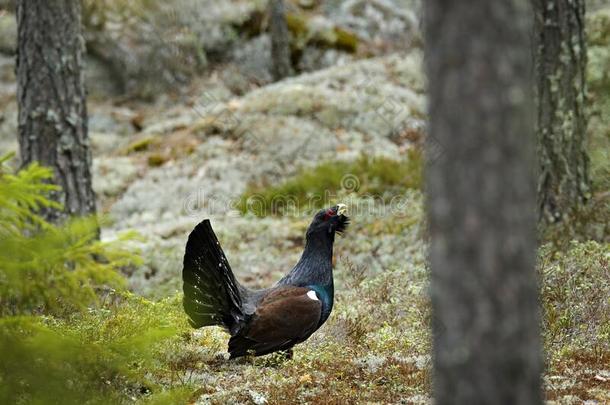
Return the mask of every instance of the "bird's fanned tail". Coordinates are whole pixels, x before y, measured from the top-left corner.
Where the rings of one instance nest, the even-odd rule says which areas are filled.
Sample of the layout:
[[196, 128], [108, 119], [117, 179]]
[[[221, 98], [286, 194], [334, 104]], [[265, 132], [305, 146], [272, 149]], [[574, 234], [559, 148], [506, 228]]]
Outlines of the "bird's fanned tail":
[[242, 299], [239, 286], [217, 238], [213, 231], [209, 220], [205, 220], [196, 226], [189, 236], [184, 257], [183, 278], [184, 299], [183, 304], [191, 325], [196, 328], [211, 325], [221, 325], [227, 328], [231, 334], [235, 332], [244, 318], [242, 307]]

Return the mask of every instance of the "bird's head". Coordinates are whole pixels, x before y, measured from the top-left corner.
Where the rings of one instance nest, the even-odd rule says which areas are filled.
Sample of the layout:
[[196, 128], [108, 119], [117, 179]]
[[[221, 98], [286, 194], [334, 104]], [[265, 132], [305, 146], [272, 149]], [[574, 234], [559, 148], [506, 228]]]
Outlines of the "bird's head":
[[335, 233], [341, 234], [347, 227], [349, 223], [349, 218], [346, 216], [347, 208], [346, 204], [337, 204], [336, 206], [320, 210], [314, 217], [307, 231], [307, 237], [308, 239], [314, 236], [329, 236], [334, 237]]

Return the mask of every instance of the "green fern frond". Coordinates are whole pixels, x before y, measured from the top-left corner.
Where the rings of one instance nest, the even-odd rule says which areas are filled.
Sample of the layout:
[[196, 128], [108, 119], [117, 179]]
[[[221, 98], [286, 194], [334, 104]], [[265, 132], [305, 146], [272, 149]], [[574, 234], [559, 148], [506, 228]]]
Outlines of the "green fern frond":
[[[49, 224], [38, 214], [42, 209], [47, 208], [62, 209], [60, 204], [48, 198], [50, 193], [59, 189], [58, 186], [48, 183], [53, 175], [52, 170], [34, 163], [15, 174], [8, 173], [1, 163], [0, 168], [0, 232], [9, 233], [21, 232], [38, 227], [48, 228]], [[0, 163], [7, 162], [6, 156], [1, 159]]]
[[40, 313], [62, 315], [81, 310], [98, 302], [96, 291], [109, 288], [122, 289], [126, 283], [120, 272], [121, 268], [140, 264], [142, 259], [125, 247], [131, 235], [124, 235], [112, 242], [98, 241], [98, 224], [96, 218], [79, 218], [71, 220], [62, 225], [53, 225], [44, 220], [38, 213], [43, 208], [61, 208], [61, 206], [48, 198], [50, 192], [57, 190], [57, 186], [46, 183], [52, 176], [52, 171], [35, 163], [15, 174], [11, 174], [6, 166], [7, 157], [0, 158], [0, 245], [4, 247], [0, 251], [0, 315], [10, 315]]

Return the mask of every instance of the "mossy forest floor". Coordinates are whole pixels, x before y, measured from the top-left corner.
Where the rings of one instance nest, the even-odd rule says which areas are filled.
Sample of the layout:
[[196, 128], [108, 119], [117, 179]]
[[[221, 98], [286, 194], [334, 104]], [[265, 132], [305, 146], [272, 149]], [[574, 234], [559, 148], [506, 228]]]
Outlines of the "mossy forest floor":
[[[336, 306], [330, 320], [306, 342], [297, 346], [292, 361], [276, 355], [228, 361], [226, 351], [228, 335], [217, 327], [194, 330], [187, 325], [181, 306], [181, 294], [157, 301], [150, 301], [130, 293], [106, 292], [100, 307], [66, 319], [44, 318], [42, 322], [57, 334], [75, 339], [74, 344], [97, 348], [99, 353], [91, 358], [77, 359], [77, 368], [94, 363], [97, 371], [86, 378], [102, 378], [100, 386], [93, 380], [93, 386], [118, 402], [171, 403], [339, 404], [358, 403], [431, 403], [431, 367], [429, 325], [430, 313], [427, 295], [427, 274], [424, 257], [425, 244], [421, 243], [421, 221], [403, 225], [401, 231], [411, 235], [415, 250], [406, 254], [404, 264], [375, 274], [347, 260], [350, 234], [337, 242], [337, 289]], [[580, 403], [587, 400], [605, 403], [609, 402], [610, 327], [609, 316], [610, 276], [608, 246], [594, 242], [573, 242], [565, 252], [558, 253], [548, 245], [542, 248], [539, 263], [544, 320], [543, 331], [546, 368], [544, 383], [546, 400], [561, 403]], [[367, 224], [355, 223], [350, 232], [367, 234], [371, 238], [380, 231]]]
[[[363, 45], [361, 53], [319, 46], [319, 40], [304, 44], [302, 62], [317, 61], [316, 68], [302, 68], [296, 76], [274, 84], [248, 74], [258, 70], [266, 35], [258, 31], [239, 37], [261, 1], [233, 0], [241, 8], [214, 2], [217, 44], [207, 44], [210, 58], [231, 46], [231, 57], [212, 63], [186, 87], [155, 92], [155, 102], [90, 94], [89, 125], [94, 161], [94, 181], [102, 223], [102, 242], [94, 241], [95, 227], [86, 221], [33, 230], [33, 210], [43, 202], [45, 173], [37, 168], [20, 176], [11, 176], [16, 160], [0, 162], [0, 238], [11, 249], [0, 248], [0, 403], [161, 404], [282, 404], [431, 403], [430, 305], [428, 299], [427, 239], [422, 188], [423, 144], [426, 137], [426, 94], [417, 24], [400, 31], [414, 37], [409, 46], [383, 48], [383, 30]], [[610, 8], [602, 5], [588, 15], [590, 118], [589, 132], [593, 190], [589, 204], [564, 223], [540, 232], [539, 271], [545, 365], [544, 386], [546, 400], [561, 404], [610, 403], [610, 80]], [[306, 342], [296, 347], [293, 360], [272, 356], [228, 361], [226, 351], [228, 335], [216, 327], [192, 330], [181, 307], [181, 268], [186, 236], [199, 221], [209, 217], [238, 279], [250, 287], [270, 286], [295, 264], [302, 250], [304, 234], [313, 210], [339, 202], [348, 203], [353, 224], [335, 243], [336, 304], [328, 322]], [[17, 150], [14, 57], [4, 55], [0, 44], [0, 155]], [[125, 46], [136, 45], [150, 36], [138, 18], [123, 20]], [[388, 29], [410, 20], [410, 12], [392, 14]], [[124, 80], [146, 79], [134, 65]], [[171, 13], [159, 17], [186, 18], [201, 29], [199, 20]], [[431, 159], [443, 159], [443, 146], [437, 144]], [[349, 16], [344, 21], [364, 21], [377, 15]], [[358, 25], [362, 31], [384, 28], [373, 23]], [[0, 28], [14, 24], [0, 13]], [[320, 17], [322, 7], [300, 13]], [[169, 44], [182, 57], [192, 54]], [[163, 51], [166, 45], [142, 44]], [[130, 58], [134, 64], [148, 59]]]

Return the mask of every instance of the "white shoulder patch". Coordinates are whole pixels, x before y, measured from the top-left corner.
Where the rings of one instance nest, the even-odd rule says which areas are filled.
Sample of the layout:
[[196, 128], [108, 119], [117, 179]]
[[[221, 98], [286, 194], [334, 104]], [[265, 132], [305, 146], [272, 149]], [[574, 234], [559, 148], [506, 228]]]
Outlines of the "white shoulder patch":
[[315, 291], [313, 290], [311, 290], [307, 292], [307, 295], [310, 299], [318, 301], [318, 299]]

